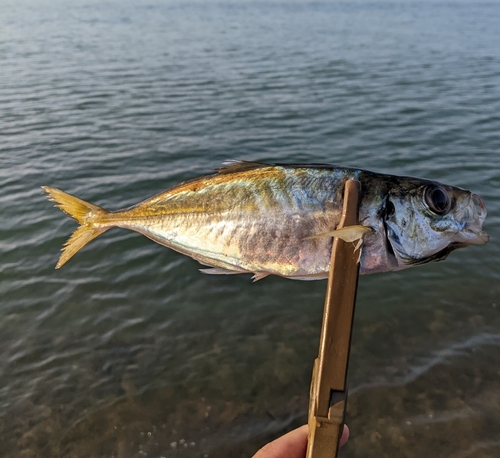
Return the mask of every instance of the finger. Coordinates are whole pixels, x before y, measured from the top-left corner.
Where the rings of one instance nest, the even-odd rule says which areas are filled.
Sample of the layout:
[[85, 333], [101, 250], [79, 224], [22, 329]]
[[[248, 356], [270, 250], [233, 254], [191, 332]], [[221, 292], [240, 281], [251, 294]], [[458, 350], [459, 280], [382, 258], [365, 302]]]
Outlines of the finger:
[[347, 425], [344, 425], [342, 435], [339, 444], [342, 447], [347, 441], [349, 437], [350, 433], [349, 429]]
[[307, 444], [308, 426], [305, 425], [292, 431], [266, 445], [255, 454], [253, 458], [304, 458], [306, 454]]
[[[253, 458], [304, 458], [306, 455], [308, 431], [308, 426], [305, 425], [294, 430], [266, 445], [255, 454]], [[349, 437], [349, 428], [345, 424], [340, 441], [340, 446], [343, 446], [347, 441]]]

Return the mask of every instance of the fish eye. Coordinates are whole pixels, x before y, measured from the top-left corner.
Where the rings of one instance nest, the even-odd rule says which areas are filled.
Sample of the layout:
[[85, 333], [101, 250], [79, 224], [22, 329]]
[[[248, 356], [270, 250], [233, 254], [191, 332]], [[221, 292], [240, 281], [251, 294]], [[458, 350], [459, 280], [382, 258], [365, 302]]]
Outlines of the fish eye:
[[427, 187], [424, 193], [424, 198], [427, 205], [432, 212], [438, 215], [442, 215], [447, 214], [451, 207], [451, 202], [446, 192], [440, 187], [435, 186], [433, 187]]

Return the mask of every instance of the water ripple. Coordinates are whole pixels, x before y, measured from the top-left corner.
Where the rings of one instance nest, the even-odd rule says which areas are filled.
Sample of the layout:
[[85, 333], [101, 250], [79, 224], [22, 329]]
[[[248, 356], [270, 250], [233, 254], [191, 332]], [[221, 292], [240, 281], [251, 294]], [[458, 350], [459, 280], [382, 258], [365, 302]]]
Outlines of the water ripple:
[[[0, 425], [8, 438], [24, 430], [24, 439], [7, 443], [8, 457], [31, 451], [37, 456], [54, 456], [61, 442], [52, 438], [42, 452], [34, 443], [46, 426], [62, 436], [68, 432], [60, 425], [78, 425], [98, 410], [150, 390], [184, 386], [179, 403], [203, 393], [223, 403], [243, 398], [257, 406], [285, 405], [309, 383], [311, 361], [315, 356], [324, 286], [267, 279], [252, 286], [248, 277], [215, 278], [199, 275], [199, 265], [136, 234], [112, 229], [79, 253], [64, 269], [54, 271], [60, 247], [75, 228], [40, 192], [40, 185], [53, 185], [112, 210], [132, 205], [183, 180], [208, 173], [226, 159], [337, 163], [389, 173], [427, 177], [472, 190], [483, 196], [490, 212], [485, 227], [491, 236], [490, 245], [454, 252], [445, 263], [361, 280], [357, 319], [365, 337], [354, 342], [353, 392], [380, 388], [388, 379], [384, 370], [392, 360], [403, 360], [398, 386], [409, 387], [440, 365], [456, 366], [474, 347], [498, 349], [498, 278], [500, 199], [500, 34], [497, 27], [498, 7], [495, 3], [398, 2], [196, 2], [104, 3], [80, 0], [64, 7], [60, 2], [8, 1], [0, 16], [0, 296], [0, 418], [12, 419], [11, 426]], [[253, 430], [283, 428], [301, 415], [296, 412], [273, 424], [250, 416], [242, 423]], [[443, 411], [440, 421], [451, 424], [463, 411]], [[211, 439], [218, 444], [231, 427], [226, 425]], [[245, 440], [245, 433], [235, 428], [234, 444]], [[171, 395], [166, 397], [174, 412], [182, 411]], [[400, 321], [384, 334], [392, 319]]]

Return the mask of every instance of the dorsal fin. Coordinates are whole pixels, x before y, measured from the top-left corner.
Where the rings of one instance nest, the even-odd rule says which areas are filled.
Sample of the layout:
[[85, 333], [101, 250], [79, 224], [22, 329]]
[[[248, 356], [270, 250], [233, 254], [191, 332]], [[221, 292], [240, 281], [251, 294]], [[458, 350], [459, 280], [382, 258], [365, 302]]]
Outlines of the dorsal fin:
[[260, 168], [269, 167], [269, 165], [264, 163], [236, 160], [230, 160], [223, 162], [223, 166], [215, 169], [219, 174], [226, 174], [254, 170]]

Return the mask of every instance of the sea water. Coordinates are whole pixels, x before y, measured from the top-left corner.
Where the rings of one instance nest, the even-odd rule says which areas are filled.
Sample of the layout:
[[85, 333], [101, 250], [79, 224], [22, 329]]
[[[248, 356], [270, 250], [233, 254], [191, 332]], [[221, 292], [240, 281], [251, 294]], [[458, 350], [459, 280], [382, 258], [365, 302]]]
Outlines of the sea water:
[[489, 213], [485, 226], [491, 242], [455, 252], [445, 261], [404, 271], [360, 278], [349, 378], [350, 395], [347, 419], [352, 436], [342, 456], [496, 456], [500, 451], [500, 301], [498, 229], [500, 220], [500, 5], [494, 2], [286, 1], [15, 1], [0, 3], [0, 449], [4, 457], [145, 457], [249, 457], [265, 442], [305, 422], [312, 363], [316, 356], [326, 283], [268, 278], [253, 284], [249, 275], [213, 277], [198, 273], [199, 264], [134, 233], [112, 229], [80, 252], [62, 270], [54, 270], [61, 246], [77, 225], [48, 203], [39, 186], [51, 185], [112, 210], [132, 205], [183, 180], [209, 173], [228, 158], [272, 162], [333, 163], [388, 173], [430, 178], [474, 191], [484, 197]]

